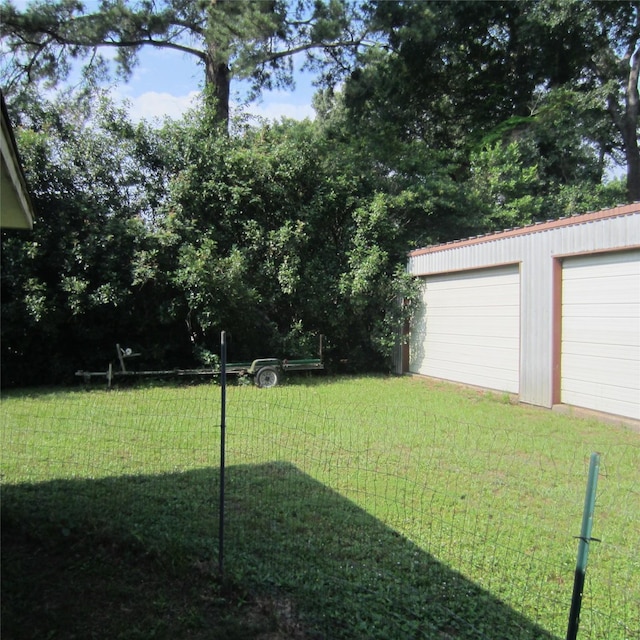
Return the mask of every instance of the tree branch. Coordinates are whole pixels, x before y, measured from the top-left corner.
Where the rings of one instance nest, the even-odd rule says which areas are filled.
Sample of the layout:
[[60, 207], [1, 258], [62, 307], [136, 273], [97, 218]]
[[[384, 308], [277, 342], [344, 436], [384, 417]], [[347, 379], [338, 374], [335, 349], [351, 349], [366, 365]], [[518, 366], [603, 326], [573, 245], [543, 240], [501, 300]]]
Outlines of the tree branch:
[[267, 55], [263, 59], [263, 63], [275, 62], [276, 61], [283, 58], [295, 55], [295, 54], [316, 49], [323, 49], [328, 51], [335, 50], [342, 48], [351, 47], [355, 48], [364, 44], [364, 39], [356, 39], [326, 43], [310, 43], [302, 44], [292, 48], [280, 51], [277, 51]]

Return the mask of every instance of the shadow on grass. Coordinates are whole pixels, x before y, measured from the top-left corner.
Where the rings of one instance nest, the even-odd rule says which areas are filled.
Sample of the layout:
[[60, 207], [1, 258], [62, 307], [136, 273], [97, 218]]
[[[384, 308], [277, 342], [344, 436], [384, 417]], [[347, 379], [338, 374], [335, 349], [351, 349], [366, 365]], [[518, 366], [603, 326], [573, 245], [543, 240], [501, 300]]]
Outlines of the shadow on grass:
[[4, 486], [2, 500], [2, 637], [8, 640], [39, 638], [63, 639], [80, 638], [298, 639], [509, 638], [549, 638], [553, 637], [336, 493], [285, 462], [228, 468], [227, 474], [225, 553], [225, 581], [217, 580], [218, 469], [207, 469], [157, 476], [138, 476], [88, 480], [67, 480]]

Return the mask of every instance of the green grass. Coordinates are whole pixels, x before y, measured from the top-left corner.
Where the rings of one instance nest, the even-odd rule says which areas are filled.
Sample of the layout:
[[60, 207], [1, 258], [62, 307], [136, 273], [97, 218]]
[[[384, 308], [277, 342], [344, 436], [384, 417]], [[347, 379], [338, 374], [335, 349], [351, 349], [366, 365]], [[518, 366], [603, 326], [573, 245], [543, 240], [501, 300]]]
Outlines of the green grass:
[[562, 638], [566, 630], [590, 452], [602, 453], [593, 535], [603, 541], [591, 545], [579, 638], [623, 640], [640, 637], [640, 563], [638, 559], [640, 435], [629, 428], [510, 403], [508, 397], [409, 378], [357, 377], [332, 379], [292, 378], [289, 384], [268, 390], [245, 387], [228, 388], [224, 581], [218, 577], [220, 390], [214, 385], [150, 386], [110, 391], [44, 390], [7, 393], [2, 400], [3, 545], [2, 608], [3, 638], [305, 638]]

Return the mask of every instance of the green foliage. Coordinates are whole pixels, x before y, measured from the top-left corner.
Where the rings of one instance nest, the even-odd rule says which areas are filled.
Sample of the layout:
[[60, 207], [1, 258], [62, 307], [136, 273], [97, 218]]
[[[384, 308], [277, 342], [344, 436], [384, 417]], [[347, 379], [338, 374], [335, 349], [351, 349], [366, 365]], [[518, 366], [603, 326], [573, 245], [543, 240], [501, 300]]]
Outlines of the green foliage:
[[330, 337], [330, 349], [340, 358], [347, 358], [353, 342], [371, 358], [378, 350], [368, 332], [372, 307], [384, 315], [395, 299], [386, 280], [404, 254], [397, 233], [390, 232], [395, 225], [381, 195], [368, 195], [366, 184], [353, 179], [359, 160], [344, 143], [338, 145], [323, 138], [318, 127], [310, 123], [287, 122], [246, 131], [243, 137], [225, 138], [208, 131], [206, 118], [182, 130], [186, 158], [192, 159], [175, 178], [169, 208], [174, 212], [166, 222], [182, 236], [184, 244], [173, 280], [185, 293], [194, 336], [211, 342], [222, 328], [234, 327], [239, 358], [256, 357], [264, 349], [304, 355], [308, 348], [301, 335], [322, 333]]
[[[634, 4], [555, 0], [480, 2], [191, 2], [172, 0], [156, 3], [103, 2], [96, 12], [64, 0], [34, 3], [21, 11], [4, 1], [2, 27], [10, 105], [37, 212], [34, 234], [2, 233], [2, 384], [65, 380], [77, 368], [90, 369], [112, 359], [113, 344], [125, 340], [144, 353], [149, 367], [184, 366], [207, 359], [222, 329], [230, 333], [230, 357], [241, 360], [262, 356], [308, 356], [323, 333], [328, 363], [348, 360], [353, 370], [385, 369], [415, 295], [403, 269], [408, 249], [618, 204], [625, 197], [622, 181], [604, 182], [608, 162], [633, 159], [628, 128], [638, 128], [633, 106], [638, 15]], [[152, 41], [193, 55], [205, 65], [206, 83], [202, 105], [182, 119], [156, 128], [130, 123], [124, 113], [94, 92], [110, 65], [95, 54], [105, 43], [116, 46], [115, 70], [126, 76], [134, 67], [138, 50]], [[323, 90], [316, 95], [317, 120], [252, 126], [242, 117], [225, 127], [230, 77], [251, 78], [255, 89], [291, 85], [291, 53], [306, 52], [308, 66], [322, 72]], [[77, 62], [90, 60], [84, 92], [50, 103], [39, 92], [45, 80], [59, 83]]]
[[480, 211], [484, 211], [486, 231], [502, 228], [511, 228], [532, 223], [546, 213], [542, 209], [543, 201], [538, 195], [542, 192], [538, 165], [534, 147], [526, 142], [515, 141], [505, 145], [499, 142], [484, 148], [471, 156], [471, 179], [469, 183], [471, 194]]
[[471, 175], [468, 184], [470, 197], [480, 213], [479, 220], [484, 215], [483, 231], [518, 226], [534, 222], [612, 206], [624, 200], [624, 191], [614, 182], [603, 186], [602, 177], [604, 172], [603, 157], [594, 153], [597, 143], [596, 135], [606, 137], [603, 130], [598, 130], [593, 100], [568, 89], [555, 89], [540, 96], [540, 102], [534, 115], [526, 118], [513, 117], [497, 126], [485, 136], [481, 146], [470, 154]]
[[145, 125], [132, 126], [123, 115], [105, 102], [96, 103], [94, 117], [87, 121], [84, 111], [57, 102], [32, 113], [32, 129], [18, 130], [17, 135], [26, 169], [37, 217], [33, 232], [25, 234], [8, 231], [2, 232], [2, 358], [3, 384], [66, 380], [92, 352], [98, 356], [111, 351], [117, 341], [138, 336], [145, 331], [150, 298], [140, 294], [142, 272], [136, 267], [138, 252], [150, 255], [147, 239], [153, 211], [162, 205], [166, 169], [157, 155], [157, 138]]
[[[637, 78], [640, 61], [637, 46], [640, 13], [634, 3], [606, 3], [571, 0], [535, 0], [523, 2], [489, 2], [373, 3], [372, 25], [379, 44], [360, 56], [358, 65], [345, 84], [345, 100], [354, 124], [361, 133], [373, 131], [390, 140], [410, 142], [423, 141], [429, 148], [446, 154], [456, 182], [467, 181], [474, 152], [497, 141], [510, 144], [512, 135], [526, 133], [535, 140], [536, 158], [544, 189], [581, 181], [583, 190], [590, 191], [603, 180], [605, 157], [619, 164], [623, 156], [628, 168], [628, 201], [634, 201], [640, 181], [640, 162], [637, 150], [638, 100]], [[518, 195], [512, 206], [524, 210], [514, 218], [526, 219], [532, 212], [532, 201], [539, 195], [533, 191], [522, 201]]]
[[195, 351], [195, 355], [198, 361], [203, 365], [219, 371], [221, 366], [221, 360], [219, 355], [209, 350], [202, 347], [196, 347]]
[[[407, 308], [399, 302], [407, 294], [402, 267], [407, 244], [407, 230], [400, 222], [405, 204], [416, 197], [397, 190], [393, 195], [376, 191], [368, 174], [369, 156], [346, 141], [325, 136], [325, 125], [291, 122], [245, 130], [238, 136], [224, 136], [205, 111], [158, 130], [134, 126], [105, 102], [94, 111], [55, 108], [58, 119], [52, 121], [39, 111], [29, 117], [33, 127], [20, 133], [25, 161], [34, 185], [34, 204], [42, 218], [31, 237], [6, 234], [3, 255], [3, 337], [5, 384], [67, 380], [76, 369], [95, 369], [113, 358], [113, 344], [125, 341], [143, 354], [146, 368], [186, 367], [195, 362], [205, 362], [222, 329], [229, 333], [231, 359], [244, 360], [263, 356], [308, 357], [316, 353], [319, 333], [326, 336], [325, 354], [329, 360], [349, 360], [356, 369], [385, 367]], [[40, 355], [49, 363], [34, 370], [30, 365]], [[26, 329], [34, 336], [24, 339]]]

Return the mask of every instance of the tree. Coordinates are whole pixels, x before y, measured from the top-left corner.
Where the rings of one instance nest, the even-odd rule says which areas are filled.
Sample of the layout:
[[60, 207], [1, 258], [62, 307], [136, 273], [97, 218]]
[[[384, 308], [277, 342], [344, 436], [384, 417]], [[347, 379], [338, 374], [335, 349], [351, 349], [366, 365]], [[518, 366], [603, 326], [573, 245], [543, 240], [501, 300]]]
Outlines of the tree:
[[138, 338], [153, 322], [157, 334], [162, 321], [157, 307], [149, 311], [150, 296], [140, 294], [143, 257], [152, 246], [148, 238], [154, 213], [162, 204], [168, 174], [158, 136], [145, 125], [131, 125], [124, 114], [104, 100], [96, 100], [91, 107], [59, 101], [55, 104], [34, 104], [30, 113], [22, 115], [32, 128], [18, 128], [17, 139], [25, 165], [36, 217], [33, 231], [26, 235], [6, 230], [2, 232], [2, 384], [53, 382], [69, 379], [74, 370], [97, 358], [105, 362], [111, 359], [113, 346], [118, 341]]
[[285, 122], [246, 130], [243, 135], [220, 137], [206, 114], [197, 114], [173, 133], [182, 141], [184, 167], [173, 179], [164, 230], [179, 237], [178, 259], [168, 276], [185, 302], [180, 308], [196, 345], [209, 350], [222, 329], [231, 331], [231, 356], [242, 360], [266, 353], [308, 357], [314, 353], [308, 336], [319, 333], [328, 336], [328, 355], [349, 359], [360, 368], [382, 367], [395, 337], [397, 298], [408, 286], [396, 270], [405, 264], [406, 230], [399, 222], [401, 197], [381, 194], [368, 154], [355, 143], [331, 136], [325, 122]]
[[216, 121], [226, 126], [229, 118], [230, 81], [232, 77], [250, 79], [256, 94], [263, 88], [292, 85], [293, 55], [307, 53], [308, 64], [320, 64], [322, 56], [338, 62], [349, 50], [360, 46], [366, 32], [359, 19], [357, 5], [344, 0], [314, 1], [257, 0], [248, 3], [225, 0], [164, 0], [160, 2], [143, 1], [135, 4], [124, 0], [104, 0], [96, 12], [87, 12], [82, 4], [74, 0], [34, 1], [23, 13], [16, 10], [9, 0], [5, 0], [0, 7], [0, 34], [11, 57], [5, 75], [8, 79], [5, 92], [10, 92], [20, 83], [46, 80], [55, 83], [68, 76], [72, 62], [77, 59], [85, 59], [84, 74], [87, 80], [104, 77], [108, 65], [98, 51], [104, 48], [116, 48], [116, 71], [126, 78], [135, 66], [137, 53], [144, 46], [174, 49], [191, 56], [204, 68], [205, 93], [212, 102]]
[[[484, 233], [499, 229], [518, 227], [550, 218], [550, 211], [554, 217], [563, 217], [586, 211], [601, 209], [621, 201], [624, 196], [624, 189], [619, 182], [613, 181], [605, 185], [589, 176], [576, 171], [569, 179], [556, 179], [553, 172], [548, 172], [549, 159], [541, 153], [538, 147], [539, 134], [522, 136], [508, 142], [498, 141], [487, 143], [471, 154], [471, 178], [463, 185], [474, 211], [477, 233]], [[561, 157], [562, 162], [570, 165], [571, 158]], [[571, 172], [574, 168], [569, 166], [566, 171]], [[582, 166], [590, 167], [589, 162]]]
[[102, 367], [113, 358], [116, 341], [143, 352], [148, 368], [184, 367], [208, 362], [223, 328], [229, 333], [231, 358], [243, 359], [276, 354], [285, 357], [308, 357], [315, 352], [318, 332], [327, 336], [327, 358], [347, 359], [360, 370], [384, 367], [395, 340], [397, 324], [410, 309], [397, 306], [398, 297], [409, 298], [411, 286], [402, 272], [411, 225], [404, 223], [420, 210], [415, 192], [384, 178], [366, 147], [340, 133], [340, 121], [286, 122], [254, 128], [238, 127], [236, 136], [220, 136], [218, 126], [204, 108], [160, 129], [133, 124], [106, 100], [90, 103], [60, 100], [55, 103], [33, 102], [21, 115], [17, 136], [30, 180], [38, 221], [32, 235], [2, 232], [2, 361], [4, 385], [68, 381], [75, 370]]
[[640, 103], [638, 85], [640, 70], [640, 2], [636, 1], [630, 2], [613, 2], [607, 3], [593, 2], [592, 10], [597, 18], [598, 32], [595, 39], [596, 44], [590, 62], [589, 70], [593, 75], [595, 93], [606, 95], [606, 108], [621, 137], [626, 169], [627, 197], [629, 202], [640, 201], [640, 151], [638, 145], [638, 126], [640, 114]]
[[596, 0], [542, 0], [533, 4], [529, 17], [535, 32], [540, 34], [541, 41], [548, 41], [546, 60], [548, 80], [544, 90], [538, 94], [543, 102], [558, 89], [574, 94], [573, 106], [578, 126], [587, 124], [581, 130], [584, 139], [594, 146], [601, 157], [608, 156], [618, 163], [627, 164], [627, 198], [629, 202], [640, 200], [640, 155], [638, 147], [638, 127], [639, 109], [638, 78], [640, 70], [640, 4], [637, 0], [604, 2]]
[[[599, 166], [601, 173], [590, 176], [594, 184], [604, 175], [604, 158], [627, 159], [629, 199], [634, 199], [637, 172], [637, 74], [638, 52], [637, 2], [582, 2], [575, 0], [535, 0], [504, 2], [375, 2], [371, 28], [380, 45], [361, 52], [358, 66], [345, 83], [345, 99], [352, 117], [362, 131], [384, 132], [384, 136], [412, 144], [418, 140], [446, 155], [454, 177], [459, 183], [469, 179], [470, 155], [498, 138], [507, 144], [525, 132], [543, 135], [536, 142], [545, 178], [569, 182]], [[561, 108], [568, 108], [572, 117], [562, 124], [576, 132], [572, 139], [562, 129], [549, 137], [546, 123], [559, 118]]]

